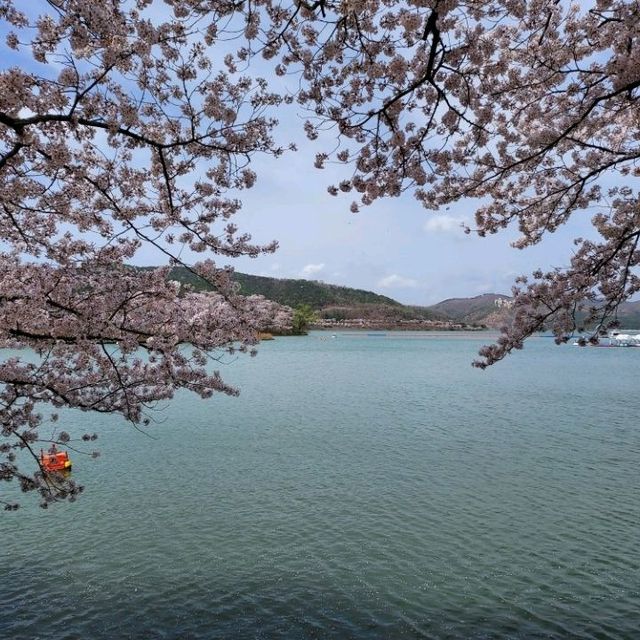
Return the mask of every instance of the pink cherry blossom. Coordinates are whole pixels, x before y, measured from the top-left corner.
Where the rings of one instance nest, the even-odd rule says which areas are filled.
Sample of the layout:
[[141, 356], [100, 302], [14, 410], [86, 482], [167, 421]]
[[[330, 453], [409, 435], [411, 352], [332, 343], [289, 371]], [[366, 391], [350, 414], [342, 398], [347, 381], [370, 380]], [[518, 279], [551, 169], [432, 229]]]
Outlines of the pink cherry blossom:
[[524, 339], [542, 328], [551, 328], [560, 343], [580, 327], [590, 328], [593, 341], [615, 321], [617, 305], [638, 292], [640, 219], [637, 181], [639, 174], [640, 9], [637, 2], [606, 0], [572, 3], [549, 0], [404, 0], [392, 3], [379, 0], [294, 2], [287, 8], [268, 0], [257, 1], [271, 21], [262, 19], [264, 56], [276, 59], [281, 73], [301, 75], [298, 102], [316, 114], [304, 127], [310, 139], [317, 139], [317, 132], [332, 125], [341, 133], [338, 142], [318, 155], [324, 161], [343, 162], [350, 177], [329, 188], [331, 195], [356, 188], [362, 205], [410, 191], [426, 208], [434, 209], [468, 198], [480, 199], [474, 231], [482, 237], [512, 226], [521, 233], [514, 245], [520, 249], [536, 244], [576, 215], [593, 215], [594, 240], [578, 239], [571, 262], [564, 268], [540, 272], [514, 286], [514, 316], [498, 343], [482, 350], [477, 366], [486, 367], [523, 345]]
[[[570, 263], [563, 268], [540, 270], [514, 284], [513, 318], [496, 344], [483, 348], [478, 366], [486, 367], [522, 347], [527, 336], [546, 326], [561, 343], [584, 321], [594, 341], [615, 319], [618, 305], [638, 292], [640, 213], [637, 183], [639, 168], [640, 8], [628, 0], [595, 0], [574, 4], [552, 0], [299, 0], [289, 3], [261, 0], [243, 3], [170, 0], [17, 2], [0, 1], [8, 62], [0, 69], [0, 304], [0, 339], [3, 345], [32, 348], [41, 359], [10, 358], [0, 363], [2, 432], [0, 478], [37, 492], [45, 506], [54, 499], [75, 499], [82, 488], [42, 473], [35, 452], [47, 406], [119, 413], [136, 424], [148, 418], [148, 408], [183, 387], [205, 397], [216, 391], [235, 393], [208, 363], [223, 349], [252, 350], [260, 327], [289, 321], [286, 311], [264, 300], [239, 296], [227, 268], [212, 262], [273, 251], [277, 244], [256, 245], [230, 221], [241, 205], [239, 196], [257, 180], [250, 161], [257, 154], [280, 155], [286, 147], [273, 140], [278, 106], [296, 101], [305, 114], [303, 129], [309, 139], [325, 144], [327, 130], [337, 133], [316, 156], [316, 165], [342, 164], [346, 173], [328, 193], [352, 192], [354, 212], [378, 199], [410, 192], [428, 210], [471, 198], [476, 208], [474, 232], [483, 237], [511, 227], [520, 231], [515, 246], [521, 250], [540, 242], [575, 216], [590, 216], [594, 236], [577, 239]], [[180, 264], [183, 247], [203, 255], [200, 264], [186, 266], [214, 292], [200, 295], [167, 281], [168, 270], [140, 271], [126, 266], [144, 245], [172, 264]], [[282, 87], [283, 78], [296, 78], [295, 96], [269, 86]], [[272, 65], [273, 78], [257, 77], [252, 70]], [[25, 453], [32, 453], [34, 472], [21, 465]]]
[[[152, 20], [144, 13], [149, 3], [89, 3], [78, 0], [29, 3], [0, 2], [0, 19], [12, 29], [6, 45], [33, 59], [25, 68], [7, 65], [0, 73], [0, 272], [0, 346], [32, 349], [39, 358], [11, 357], [0, 362], [2, 437], [0, 477], [40, 496], [42, 506], [59, 499], [74, 500], [83, 489], [70, 479], [47, 474], [39, 465], [38, 444], [55, 419], [46, 410], [67, 407], [121, 415], [135, 425], [149, 421], [154, 405], [184, 388], [206, 399], [215, 391], [236, 395], [238, 391], [223, 381], [215, 365], [225, 351], [253, 352], [260, 329], [290, 323], [289, 311], [262, 298], [240, 296], [229, 269], [212, 261], [275, 251], [276, 243], [256, 245], [230, 221], [240, 206], [236, 193], [253, 186], [257, 177], [249, 165], [254, 154], [281, 154], [270, 133], [276, 121], [268, 111], [282, 102], [263, 82], [217, 66], [198, 37], [201, 23], [190, 2], [174, 2], [161, 19]], [[144, 244], [173, 265], [181, 264], [213, 291], [200, 294], [169, 280], [169, 269], [141, 270], [126, 266]], [[59, 432], [53, 441], [70, 446], [95, 439], [94, 435]], [[206, 31], [215, 42], [213, 23], [224, 20], [226, 11], [208, 13]], [[185, 248], [204, 256], [195, 266], [181, 263], [180, 254]], [[0, 497], [9, 510], [15, 504]]]

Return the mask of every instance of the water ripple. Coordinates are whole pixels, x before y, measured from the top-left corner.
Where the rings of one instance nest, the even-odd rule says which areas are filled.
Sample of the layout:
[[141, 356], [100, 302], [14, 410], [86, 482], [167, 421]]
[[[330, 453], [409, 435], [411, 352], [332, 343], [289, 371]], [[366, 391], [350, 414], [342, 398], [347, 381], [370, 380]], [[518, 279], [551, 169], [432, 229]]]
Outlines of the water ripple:
[[[319, 638], [583, 638], [616, 639], [636, 637], [640, 585], [640, 502], [638, 408], [634, 384], [638, 357], [556, 348], [542, 339], [496, 369], [480, 374], [468, 366], [479, 343], [477, 336], [372, 340], [356, 335], [332, 340], [279, 340], [264, 346], [258, 359], [232, 366], [226, 376], [244, 390], [240, 399], [216, 398], [207, 404], [182, 395], [166, 413], [154, 439], [142, 438], [111, 419], [91, 427], [102, 432], [103, 458], [77, 464], [74, 474], [89, 490], [77, 505], [42, 512], [28, 507], [0, 520], [4, 553], [0, 586], [0, 637], [53, 639], [64, 638]], [[64, 419], [70, 430], [83, 427], [87, 416], [70, 413]]]

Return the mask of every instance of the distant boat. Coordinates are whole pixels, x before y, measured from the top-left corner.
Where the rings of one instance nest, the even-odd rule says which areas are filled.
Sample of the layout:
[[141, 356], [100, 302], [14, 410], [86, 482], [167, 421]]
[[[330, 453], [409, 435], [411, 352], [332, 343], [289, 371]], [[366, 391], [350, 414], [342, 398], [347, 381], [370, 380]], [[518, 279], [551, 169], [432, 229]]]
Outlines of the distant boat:
[[609, 346], [624, 347], [640, 347], [640, 334], [618, 333], [616, 332], [609, 335], [608, 337], [610, 342]]
[[382, 332], [377, 332], [375, 333], [367, 333], [367, 336], [374, 337], [386, 337], [387, 334]]
[[640, 347], [640, 334], [634, 334], [613, 332], [602, 339], [599, 343], [593, 344], [586, 340], [578, 340], [573, 342], [573, 346], [591, 346], [603, 348]]
[[70, 470], [72, 466], [71, 460], [69, 458], [68, 452], [64, 451], [50, 451], [46, 453], [41, 450], [40, 455], [40, 463], [44, 471], [51, 473], [52, 472], [61, 472]]

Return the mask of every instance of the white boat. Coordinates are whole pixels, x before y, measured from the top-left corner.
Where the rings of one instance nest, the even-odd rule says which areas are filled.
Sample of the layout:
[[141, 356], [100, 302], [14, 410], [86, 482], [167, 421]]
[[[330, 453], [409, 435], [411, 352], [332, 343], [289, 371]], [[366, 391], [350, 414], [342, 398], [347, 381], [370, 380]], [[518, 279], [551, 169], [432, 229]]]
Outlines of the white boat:
[[588, 339], [579, 339], [573, 342], [573, 346], [584, 346], [607, 347], [640, 347], [640, 333], [628, 333], [612, 332], [605, 337], [601, 338], [597, 344], [593, 344], [588, 341]]
[[640, 347], [640, 334], [636, 334], [612, 332], [608, 337], [610, 344], [609, 346], [624, 347]]

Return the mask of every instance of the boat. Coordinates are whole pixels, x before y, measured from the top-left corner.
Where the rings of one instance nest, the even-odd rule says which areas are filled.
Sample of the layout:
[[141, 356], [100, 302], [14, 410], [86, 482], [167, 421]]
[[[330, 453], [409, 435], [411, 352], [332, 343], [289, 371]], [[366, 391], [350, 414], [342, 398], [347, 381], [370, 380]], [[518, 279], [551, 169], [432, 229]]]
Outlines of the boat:
[[609, 346], [624, 347], [640, 347], [640, 335], [636, 333], [630, 333], [612, 332], [609, 337]]
[[49, 473], [67, 471], [71, 469], [72, 464], [67, 451], [50, 451], [45, 453], [41, 449], [40, 456], [40, 463], [43, 470]]
[[624, 347], [640, 347], [640, 333], [630, 333], [612, 332], [598, 341], [599, 342], [591, 342], [589, 339], [581, 338], [573, 342], [573, 346], [578, 346], [609, 347], [615, 348]]

